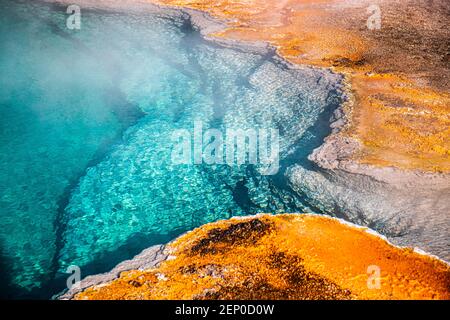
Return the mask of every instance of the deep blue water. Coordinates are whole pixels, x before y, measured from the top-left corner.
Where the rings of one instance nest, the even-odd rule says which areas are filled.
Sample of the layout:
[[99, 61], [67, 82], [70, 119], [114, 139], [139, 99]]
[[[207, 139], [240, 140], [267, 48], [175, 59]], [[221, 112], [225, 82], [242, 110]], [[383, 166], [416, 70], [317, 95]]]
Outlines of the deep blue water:
[[[270, 213], [316, 211], [306, 196], [292, 191], [285, 176], [286, 169], [293, 164], [313, 170], [306, 157], [329, 132], [328, 123], [331, 113], [340, 102], [339, 78], [326, 71], [288, 68], [272, 53], [259, 54], [206, 42], [191, 25], [188, 16], [147, 13], [119, 13], [97, 10], [83, 10], [81, 30], [67, 30], [65, 7], [39, 3], [3, 1], [0, 16], [0, 226], [1, 284], [2, 296], [46, 298], [64, 288], [67, 266], [81, 266], [82, 276], [106, 271], [122, 260], [130, 258], [148, 246], [167, 242], [184, 232], [206, 223], [239, 215]], [[192, 129], [195, 120], [202, 121], [205, 128], [215, 128], [224, 132], [228, 128], [277, 128], [280, 133], [281, 168], [276, 176], [264, 176], [252, 165], [175, 165], [171, 160], [172, 144], [171, 135], [174, 129]]]

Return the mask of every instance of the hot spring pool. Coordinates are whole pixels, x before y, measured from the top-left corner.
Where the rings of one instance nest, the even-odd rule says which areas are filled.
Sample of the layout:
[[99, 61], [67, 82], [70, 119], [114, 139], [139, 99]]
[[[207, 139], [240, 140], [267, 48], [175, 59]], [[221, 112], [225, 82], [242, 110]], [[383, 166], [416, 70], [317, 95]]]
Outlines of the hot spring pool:
[[[3, 1], [0, 13], [0, 112], [0, 242], [2, 291], [18, 297], [29, 296], [46, 298], [65, 287], [66, 270], [69, 265], [81, 266], [82, 276], [106, 271], [120, 261], [130, 258], [146, 247], [167, 242], [180, 234], [203, 224], [232, 216], [265, 213], [320, 211], [304, 194], [292, 190], [285, 175], [287, 168], [293, 164], [312, 171], [307, 155], [329, 134], [328, 122], [332, 112], [341, 102], [340, 77], [324, 70], [289, 67], [268, 49], [261, 53], [207, 42], [193, 26], [188, 15], [177, 11], [121, 12], [87, 9], [82, 12], [81, 30], [66, 29], [66, 7], [26, 1]], [[177, 129], [191, 129], [195, 121], [202, 121], [204, 127], [224, 131], [228, 128], [276, 128], [280, 134], [280, 171], [274, 176], [261, 175], [254, 165], [176, 165], [171, 162], [172, 143], [170, 134]]]

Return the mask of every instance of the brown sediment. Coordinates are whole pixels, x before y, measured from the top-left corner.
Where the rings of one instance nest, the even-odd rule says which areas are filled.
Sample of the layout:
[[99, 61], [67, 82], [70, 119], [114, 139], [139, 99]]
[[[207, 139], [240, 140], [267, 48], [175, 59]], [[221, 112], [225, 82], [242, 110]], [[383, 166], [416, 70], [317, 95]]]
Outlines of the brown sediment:
[[[447, 25], [450, 18], [450, 3], [446, 1], [436, 1], [412, 0], [408, 1], [370, 0], [353, 1], [315, 0], [148, 0], [160, 4], [198, 9], [227, 21], [227, 27], [211, 36], [221, 38], [268, 42], [277, 48], [280, 55], [294, 63], [330, 68], [346, 75], [351, 91], [351, 98], [346, 108], [349, 123], [338, 133], [343, 137], [357, 141], [359, 147], [350, 156], [355, 163], [385, 167], [389, 166], [405, 169], [415, 169], [427, 172], [450, 172], [450, 30]], [[373, 5], [378, 5], [381, 11], [381, 30], [369, 30], [366, 23], [372, 13], [366, 10]], [[343, 139], [333, 139], [334, 143]]]
[[[121, 273], [120, 277], [108, 283], [91, 287], [76, 295], [75, 299], [450, 299], [450, 269], [447, 264], [430, 256], [419, 254], [410, 249], [394, 247], [380, 237], [360, 228], [346, 224], [336, 219], [312, 215], [262, 215], [256, 217], [236, 218], [203, 226], [182, 236], [165, 248], [170, 257], [155, 268], [144, 271], [134, 270]], [[373, 271], [380, 270], [379, 279]]]

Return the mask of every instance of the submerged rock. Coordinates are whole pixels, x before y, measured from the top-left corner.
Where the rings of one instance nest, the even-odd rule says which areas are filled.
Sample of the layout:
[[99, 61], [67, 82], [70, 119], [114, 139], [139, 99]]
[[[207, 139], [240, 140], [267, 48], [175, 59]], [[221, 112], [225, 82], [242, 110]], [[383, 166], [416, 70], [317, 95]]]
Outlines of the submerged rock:
[[294, 215], [266, 215], [233, 219], [205, 225], [180, 237], [166, 247], [163, 252], [169, 257], [156, 267], [145, 270], [139, 269], [124, 272], [116, 279], [97, 286], [92, 286], [75, 295], [66, 295], [60, 298], [89, 299], [450, 299], [450, 266], [434, 257], [418, 253], [411, 249], [395, 247], [378, 235], [366, 229], [345, 223], [337, 219], [314, 215]]

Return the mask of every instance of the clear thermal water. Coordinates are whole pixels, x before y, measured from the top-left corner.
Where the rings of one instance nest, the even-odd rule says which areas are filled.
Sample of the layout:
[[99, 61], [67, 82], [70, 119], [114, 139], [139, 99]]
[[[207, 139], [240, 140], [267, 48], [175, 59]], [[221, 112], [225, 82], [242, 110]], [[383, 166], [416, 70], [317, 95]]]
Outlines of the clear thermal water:
[[[182, 233], [205, 223], [240, 215], [288, 212], [314, 211], [305, 197], [291, 190], [285, 176], [286, 168], [293, 164], [308, 168], [307, 156], [329, 132], [327, 123], [331, 112], [340, 103], [339, 78], [329, 72], [304, 68], [292, 70], [271, 53], [259, 54], [206, 42], [192, 27], [185, 14], [119, 13], [97, 10], [83, 10], [81, 30], [67, 30], [65, 7], [29, 2], [2, 1], [0, 16], [0, 238], [2, 286], [18, 295], [45, 296], [50, 290], [63, 289], [68, 265], [80, 265], [83, 275], [105, 271], [121, 260], [128, 259], [150, 245], [167, 242]], [[172, 131], [179, 128], [191, 130], [196, 119], [202, 121], [204, 126], [224, 131], [228, 128], [276, 128], [280, 131], [281, 169], [276, 176], [261, 176], [253, 165], [176, 165], [171, 162]]]

